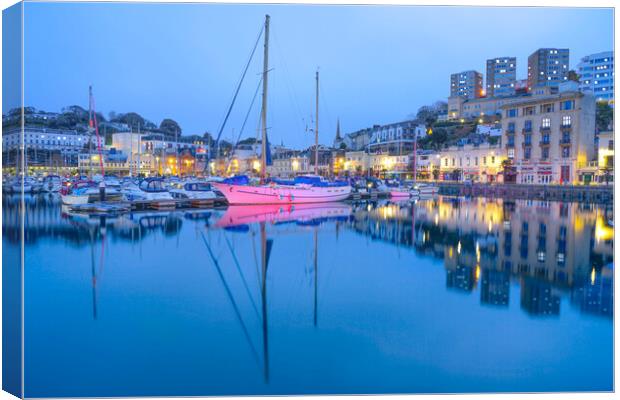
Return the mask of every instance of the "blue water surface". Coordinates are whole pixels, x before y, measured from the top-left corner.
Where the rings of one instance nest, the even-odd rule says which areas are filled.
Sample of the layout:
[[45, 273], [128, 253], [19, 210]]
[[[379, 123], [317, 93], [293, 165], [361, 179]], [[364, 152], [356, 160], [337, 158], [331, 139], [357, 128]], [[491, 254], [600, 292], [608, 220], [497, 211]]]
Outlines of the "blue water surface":
[[[163, 396], [266, 394], [613, 391], [613, 234], [611, 209], [585, 204], [440, 197], [409, 203], [340, 203], [306, 207], [239, 207], [219, 210], [134, 213], [112, 218], [78, 215], [64, 210], [55, 196], [27, 197], [25, 268], [25, 393], [26, 397]], [[6, 197], [3, 206], [4, 247], [15, 245], [15, 199]]]

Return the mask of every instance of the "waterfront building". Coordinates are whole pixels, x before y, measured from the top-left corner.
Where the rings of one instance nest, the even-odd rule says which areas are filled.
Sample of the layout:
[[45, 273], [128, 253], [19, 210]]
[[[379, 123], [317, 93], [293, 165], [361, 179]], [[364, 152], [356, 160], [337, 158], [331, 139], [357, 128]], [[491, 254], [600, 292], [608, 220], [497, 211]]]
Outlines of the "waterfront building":
[[412, 120], [407, 121], [399, 122], [383, 125], [376, 125], [372, 128], [370, 140], [367, 146], [368, 153], [375, 153], [391, 155], [402, 155], [412, 153], [414, 148], [415, 139], [426, 135], [426, 126], [417, 122]]
[[[26, 163], [29, 169], [74, 168], [78, 166], [78, 154], [88, 149], [91, 144], [91, 137], [89, 133], [72, 130], [64, 130], [41, 128], [25, 127], [23, 133], [26, 158]], [[3, 167], [14, 167], [18, 158], [21, 139], [21, 129], [16, 128], [3, 131], [2, 136], [2, 147]], [[96, 149], [96, 140], [93, 135], [92, 147]]]
[[551, 95], [526, 97], [502, 106], [504, 115], [502, 119], [502, 143], [506, 151], [507, 158], [516, 169], [516, 183], [534, 183], [539, 184], [562, 183], [578, 183], [578, 168], [585, 166], [594, 156], [595, 104], [593, 96], [574, 91], [569, 91]]
[[290, 150], [288, 153], [281, 153], [274, 157], [271, 165], [267, 167], [267, 171], [270, 176], [285, 178], [291, 178], [300, 174], [307, 174], [312, 172], [310, 165], [310, 161], [308, 157], [304, 155], [299, 151]]
[[203, 139], [197, 136], [181, 136], [176, 139], [160, 134], [149, 132], [140, 133], [132, 132], [120, 132], [112, 134], [112, 143], [109, 147], [127, 155], [132, 174], [156, 174], [165, 175], [170, 174], [177, 175], [178, 173], [193, 174], [197, 171], [202, 171], [208, 155], [208, 149]]
[[486, 142], [478, 145], [472, 144], [468, 144], [461, 146], [452, 146], [439, 152], [439, 179], [449, 181], [467, 181], [485, 183], [502, 182], [503, 164], [502, 164], [506, 157], [505, 151], [499, 144], [493, 145]]
[[485, 97], [473, 99], [465, 99], [458, 96], [451, 96], [448, 100], [448, 118], [452, 120], [464, 118], [476, 118], [484, 116], [492, 116], [494, 115], [501, 116], [502, 106], [521, 99], [525, 97], [542, 96], [557, 93], [557, 87], [536, 87], [530, 92], [518, 91], [513, 96], [501, 97]]
[[568, 79], [569, 65], [569, 49], [547, 48], [542, 48], [537, 50], [528, 57], [528, 90], [531, 91], [536, 87], [541, 86], [558, 86], [558, 84]]
[[369, 171], [372, 175], [381, 177], [394, 176], [398, 176], [404, 179], [410, 178], [412, 175], [412, 157], [410, 154], [398, 155], [393, 155], [378, 153], [371, 153], [369, 156]]
[[350, 175], [355, 175], [360, 176], [366, 174], [369, 168], [370, 164], [370, 156], [365, 151], [361, 150], [362, 151], [349, 151], [345, 152], [344, 157], [344, 165], [343, 170]]
[[586, 166], [581, 167], [578, 172], [579, 176], [579, 182], [585, 184], [595, 184], [608, 185], [613, 184], [614, 180], [614, 131], [605, 131], [599, 133], [596, 138], [596, 159], [588, 162]]
[[498, 57], [496, 58], [488, 59], [486, 62], [486, 97], [503, 97], [515, 95], [516, 73], [516, 57]]
[[579, 89], [582, 91], [592, 91], [597, 101], [605, 101], [613, 104], [614, 100], [614, 51], [608, 51], [584, 56], [577, 66], [577, 72], [579, 76]]
[[450, 78], [450, 96], [458, 96], [467, 99], [472, 99], [481, 97], [484, 95], [482, 79], [482, 73], [473, 70], [452, 74]]
[[440, 172], [440, 155], [436, 152], [432, 150], [417, 150], [417, 154], [415, 162], [417, 175], [417, 179], [428, 180], [438, 180]]
[[605, 131], [598, 134], [597, 162], [598, 170], [598, 177], [597, 182], [607, 184], [613, 184], [614, 170], [614, 131]]
[[102, 156], [97, 152], [85, 152], [78, 155], [78, 172], [81, 174], [101, 174], [101, 166], [100, 157], [103, 156], [103, 167], [106, 174], [128, 175], [130, 171], [130, 162], [128, 154], [113, 149], [102, 151]]

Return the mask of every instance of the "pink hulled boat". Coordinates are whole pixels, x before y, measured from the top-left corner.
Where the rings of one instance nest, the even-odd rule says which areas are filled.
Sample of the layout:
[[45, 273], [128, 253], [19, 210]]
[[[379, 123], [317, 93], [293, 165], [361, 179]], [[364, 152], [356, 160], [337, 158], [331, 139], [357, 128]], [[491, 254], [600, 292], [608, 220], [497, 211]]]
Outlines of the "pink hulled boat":
[[237, 176], [218, 183], [212, 183], [226, 198], [229, 204], [234, 205], [263, 204], [284, 204], [317, 203], [340, 201], [348, 198], [351, 192], [351, 186], [346, 182], [328, 182], [317, 176], [300, 176], [291, 181], [275, 180], [263, 185], [252, 185], [246, 176]]

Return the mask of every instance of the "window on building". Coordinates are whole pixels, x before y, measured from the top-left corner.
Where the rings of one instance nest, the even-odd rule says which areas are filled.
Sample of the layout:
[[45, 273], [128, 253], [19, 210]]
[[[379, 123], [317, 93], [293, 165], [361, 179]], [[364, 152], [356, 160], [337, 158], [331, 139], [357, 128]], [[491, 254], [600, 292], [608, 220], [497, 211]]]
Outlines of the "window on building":
[[541, 113], [549, 113], [554, 112], [554, 104], [552, 103], [547, 103], [549, 104], [544, 104], [540, 106]]
[[560, 103], [560, 105], [562, 110], [570, 110], [574, 109], [574, 100], [567, 100]]
[[531, 132], [532, 128], [532, 121], [530, 120], [526, 120], [524, 123], [524, 130], [527, 132]]
[[486, 165], [487, 161], [486, 156], [484, 156], [483, 159], [483, 164]]
[[531, 159], [531, 149], [530, 147], [526, 147], [524, 150], [524, 159], [528, 160]]
[[475, 157], [474, 160], [475, 166], [478, 166], [478, 157]]
[[609, 140], [608, 145], [608, 150], [614, 150], [614, 142], [613, 140]]
[[543, 144], [549, 144], [550, 142], [550, 137], [549, 133], [545, 133], [544, 135], [543, 133], [541, 140]]
[[533, 106], [529, 106], [531, 107], [524, 107], [523, 111], [523, 115], [534, 115], [535, 113], [535, 107]]
[[562, 148], [562, 157], [565, 158], [569, 158], [570, 156], [570, 147], [566, 146]]
[[513, 148], [509, 148], [507, 154], [508, 158], [514, 158], [515, 154], [515, 152]]
[[541, 151], [541, 159], [543, 160], [547, 160], [549, 157], [549, 148], [547, 147], [543, 147]]
[[570, 127], [571, 125], [571, 117], [570, 115], [566, 115], [562, 117], [562, 126], [566, 127]]
[[568, 132], [562, 132], [562, 136], [561, 139], [562, 143], [566, 143], [564, 144], [570, 143], [570, 133]]
[[541, 124], [542, 128], [550, 128], [551, 126], [551, 122], [550, 118], [543, 118]]
[[510, 133], [514, 133], [515, 131], [515, 123], [513, 122], [509, 122], [507, 126], [507, 132]]
[[[491, 159], [491, 164], [495, 164], [495, 156], [492, 156]], [[514, 155], [514, 149], [513, 151], [513, 157]]]
[[532, 143], [532, 135], [528, 133], [529, 134], [525, 134], [524, 141], [525, 145], [531, 145]]
[[507, 117], [517, 117], [518, 115], [518, 109], [514, 108], [515, 109], [511, 109], [507, 110]]

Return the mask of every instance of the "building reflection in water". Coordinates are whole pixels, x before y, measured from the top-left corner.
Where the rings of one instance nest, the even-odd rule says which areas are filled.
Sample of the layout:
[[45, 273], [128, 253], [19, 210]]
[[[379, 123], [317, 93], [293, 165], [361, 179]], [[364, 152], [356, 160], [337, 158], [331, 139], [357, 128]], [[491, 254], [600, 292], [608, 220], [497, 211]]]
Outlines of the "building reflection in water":
[[481, 305], [508, 308], [512, 281], [519, 284], [520, 290], [520, 308], [532, 316], [559, 316], [562, 296], [570, 297], [570, 304], [585, 313], [613, 317], [613, 217], [611, 209], [589, 204], [567, 203], [541, 201], [488, 199], [483, 198], [469, 199], [441, 197], [433, 200], [419, 201], [415, 205], [382, 203], [371, 206], [363, 204], [356, 208], [351, 226], [355, 230], [374, 239], [414, 248], [417, 253], [431, 255], [442, 260], [446, 271], [446, 287], [450, 290], [467, 293], [473, 292], [479, 287]]
[[[551, 316], [560, 314], [563, 298], [567, 298], [569, 304], [582, 312], [611, 318], [613, 314], [613, 209], [589, 204], [476, 198], [472, 199], [440, 197], [411, 203], [354, 203], [345, 218], [340, 218], [339, 226], [348, 228], [371, 239], [411, 248], [420, 256], [441, 260], [446, 272], [446, 288], [451, 291], [472, 294], [479, 290], [480, 305], [507, 309], [511, 298], [511, 290], [521, 290], [518, 297], [521, 310], [533, 316]], [[213, 229], [222, 229], [216, 226], [226, 212], [217, 210], [134, 213], [111, 218], [73, 215], [64, 210], [57, 196], [39, 195], [25, 197], [26, 216], [25, 233], [26, 246], [33, 245], [42, 239], [62, 240], [69, 246], [83, 247], [92, 246], [92, 241], [119, 240], [137, 243], [155, 233], [171, 236], [178, 236], [185, 221]], [[19, 197], [3, 196], [3, 233], [8, 245], [16, 245], [20, 240], [18, 207]], [[307, 210], [300, 209], [292, 213], [279, 214], [281, 219], [304, 214]], [[341, 213], [341, 209], [337, 207], [330, 211], [332, 217], [335, 210]]]

